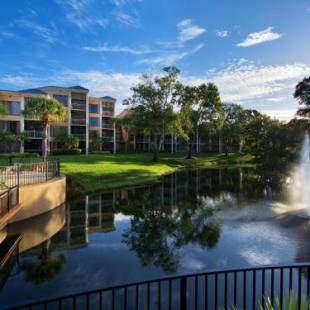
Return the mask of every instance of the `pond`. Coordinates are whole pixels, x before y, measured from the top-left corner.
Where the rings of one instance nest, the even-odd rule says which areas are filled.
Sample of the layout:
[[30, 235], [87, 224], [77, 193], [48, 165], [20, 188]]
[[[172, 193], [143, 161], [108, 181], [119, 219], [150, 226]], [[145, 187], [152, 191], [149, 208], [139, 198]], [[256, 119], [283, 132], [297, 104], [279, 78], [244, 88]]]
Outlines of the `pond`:
[[[1, 306], [13, 306], [16, 302], [24, 303], [82, 291], [159, 277], [174, 274], [184, 274], [216, 269], [310, 261], [310, 227], [307, 221], [290, 211], [289, 178], [285, 174], [247, 169], [211, 169], [180, 172], [164, 177], [160, 183], [140, 187], [117, 190], [101, 194], [94, 194], [82, 197], [41, 216], [9, 226], [9, 233], [21, 233], [23, 237], [19, 262], [14, 265], [0, 292]], [[15, 298], [18, 291], [18, 302]]]

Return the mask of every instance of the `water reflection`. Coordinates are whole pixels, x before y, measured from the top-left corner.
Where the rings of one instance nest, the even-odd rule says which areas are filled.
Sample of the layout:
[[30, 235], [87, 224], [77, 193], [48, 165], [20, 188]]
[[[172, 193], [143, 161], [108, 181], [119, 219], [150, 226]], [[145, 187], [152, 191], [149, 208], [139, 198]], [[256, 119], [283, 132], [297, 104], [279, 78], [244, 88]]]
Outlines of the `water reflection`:
[[[21, 256], [20, 265], [15, 267], [0, 295], [8, 304], [14, 304], [11, 293], [21, 287], [20, 302], [43, 297], [50, 297], [95, 288], [148, 279], [174, 273], [187, 273], [211, 269], [286, 262], [305, 261], [310, 259], [310, 250], [305, 241], [310, 238], [310, 228], [305, 221], [291, 213], [275, 211], [275, 206], [286, 206], [287, 178], [286, 174], [251, 169], [219, 170], [205, 170], [187, 171], [167, 176], [160, 183], [136, 188], [118, 190], [102, 194], [93, 194], [67, 203], [66, 209], [58, 209], [59, 217], [49, 217], [57, 228], [54, 233], [48, 233], [49, 222], [38, 217], [35, 229], [41, 232], [45, 237], [31, 244], [25, 241], [25, 253]], [[18, 230], [14, 227], [9, 227], [10, 234]], [[33, 240], [30, 234], [25, 240]], [[24, 222], [24, 232], [28, 227]], [[35, 227], [29, 227], [30, 231]]]

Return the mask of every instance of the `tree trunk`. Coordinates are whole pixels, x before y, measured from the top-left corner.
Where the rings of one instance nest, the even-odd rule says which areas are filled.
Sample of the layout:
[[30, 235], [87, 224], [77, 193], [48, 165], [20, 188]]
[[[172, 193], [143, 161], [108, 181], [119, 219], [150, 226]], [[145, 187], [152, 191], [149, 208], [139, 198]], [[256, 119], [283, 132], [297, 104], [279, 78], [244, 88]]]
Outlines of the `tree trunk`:
[[158, 150], [155, 148], [154, 147], [153, 154], [153, 162], [157, 162], [158, 160]]
[[222, 145], [223, 147], [222, 142], [222, 137], [220, 133], [218, 138], [219, 140], [218, 139], [219, 143], [218, 141], [219, 146], [218, 144], [219, 150], [218, 148], [219, 153], [222, 153], [223, 149]]
[[44, 163], [45, 162], [47, 161], [48, 153], [48, 124], [47, 122], [43, 124], [43, 131], [42, 148], [42, 155], [44, 159]]
[[192, 159], [192, 151], [191, 138], [188, 143], [188, 148], [187, 159]]
[[[154, 135], [153, 150], [153, 162], [157, 162], [158, 160], [159, 155], [159, 151], [160, 151], [162, 143], [161, 144], [161, 139], [162, 138], [157, 136], [159, 135]], [[158, 137], [159, 138], [159, 142], [158, 139]]]

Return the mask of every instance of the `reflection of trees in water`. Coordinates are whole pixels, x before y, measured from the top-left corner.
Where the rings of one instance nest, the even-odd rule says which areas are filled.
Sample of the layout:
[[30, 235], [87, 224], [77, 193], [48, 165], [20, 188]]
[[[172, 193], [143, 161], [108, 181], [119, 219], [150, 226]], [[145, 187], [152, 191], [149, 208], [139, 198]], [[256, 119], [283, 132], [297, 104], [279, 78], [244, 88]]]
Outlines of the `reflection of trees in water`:
[[123, 233], [124, 241], [130, 249], [135, 252], [145, 266], [160, 266], [166, 271], [174, 272], [177, 268], [179, 259], [177, 254], [177, 250], [190, 243], [209, 249], [215, 247], [220, 238], [221, 223], [216, 216], [217, 211], [230, 207], [239, 207], [243, 200], [260, 199], [276, 195], [285, 182], [285, 175], [277, 173], [252, 169], [220, 170], [213, 169], [202, 171], [189, 171], [165, 177], [162, 184], [150, 186], [136, 190], [129, 195], [127, 200], [119, 204], [120, 211], [133, 215], [130, 228]]
[[[196, 212], [198, 203], [197, 199], [192, 195], [183, 196], [182, 200], [172, 208], [163, 208], [161, 204], [154, 208], [154, 200], [150, 204], [150, 200], [151, 196], [144, 196], [147, 200], [146, 205], [153, 206], [150, 208], [144, 208], [140, 216], [135, 215], [131, 220], [131, 226], [123, 234], [124, 240], [123, 242], [127, 244], [130, 250], [134, 251], [140, 259], [144, 266], [154, 266], [163, 268], [164, 271], [175, 272], [178, 266], [179, 258], [176, 251], [183, 246], [190, 243], [197, 243], [204, 247], [211, 248], [215, 246], [219, 238], [221, 226], [219, 222], [213, 218], [214, 209], [205, 209], [205, 212]], [[155, 196], [156, 201], [159, 196]], [[204, 207], [201, 203], [199, 207]]]
[[43, 284], [52, 280], [57, 276], [64, 266], [65, 262], [65, 255], [51, 256], [49, 252], [49, 242], [44, 242], [41, 246], [41, 254], [38, 256], [37, 260], [27, 261], [22, 264], [21, 267], [22, 272], [24, 272], [25, 276], [25, 280], [33, 283], [37, 285]]

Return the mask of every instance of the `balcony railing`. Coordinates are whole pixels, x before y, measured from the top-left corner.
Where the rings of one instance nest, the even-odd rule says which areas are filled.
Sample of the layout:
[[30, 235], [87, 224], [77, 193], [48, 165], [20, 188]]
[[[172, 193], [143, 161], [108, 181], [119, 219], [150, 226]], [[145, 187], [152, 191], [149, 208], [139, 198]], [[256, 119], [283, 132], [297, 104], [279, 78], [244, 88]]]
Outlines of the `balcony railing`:
[[86, 111], [86, 104], [74, 102], [72, 102], [71, 107], [72, 110], [75, 110]]
[[86, 119], [82, 118], [84, 119], [72, 118], [71, 121], [71, 125], [80, 125], [85, 126], [86, 124]]
[[253, 268], [215, 271], [186, 275], [181, 275], [100, 289], [64, 296], [15, 307], [14, 309], [136, 309], [178, 309], [182, 310], [193, 309], [260, 309], [268, 297], [272, 305], [278, 301], [280, 305], [279, 309], [283, 309], [283, 305], [291, 291], [296, 298], [299, 310], [303, 298], [309, 296], [310, 290], [310, 263], [278, 266], [265, 266]]
[[111, 123], [102, 122], [102, 128], [113, 129], [113, 124]]
[[78, 139], [82, 141], [86, 140], [86, 134], [78, 134], [72, 133], [72, 135], [77, 137], [80, 138]]
[[25, 133], [27, 137], [32, 138], [42, 138], [43, 136], [43, 131], [41, 130], [25, 130], [24, 133]]
[[103, 116], [113, 116], [114, 115], [114, 111], [107, 111], [103, 110], [102, 113]]

